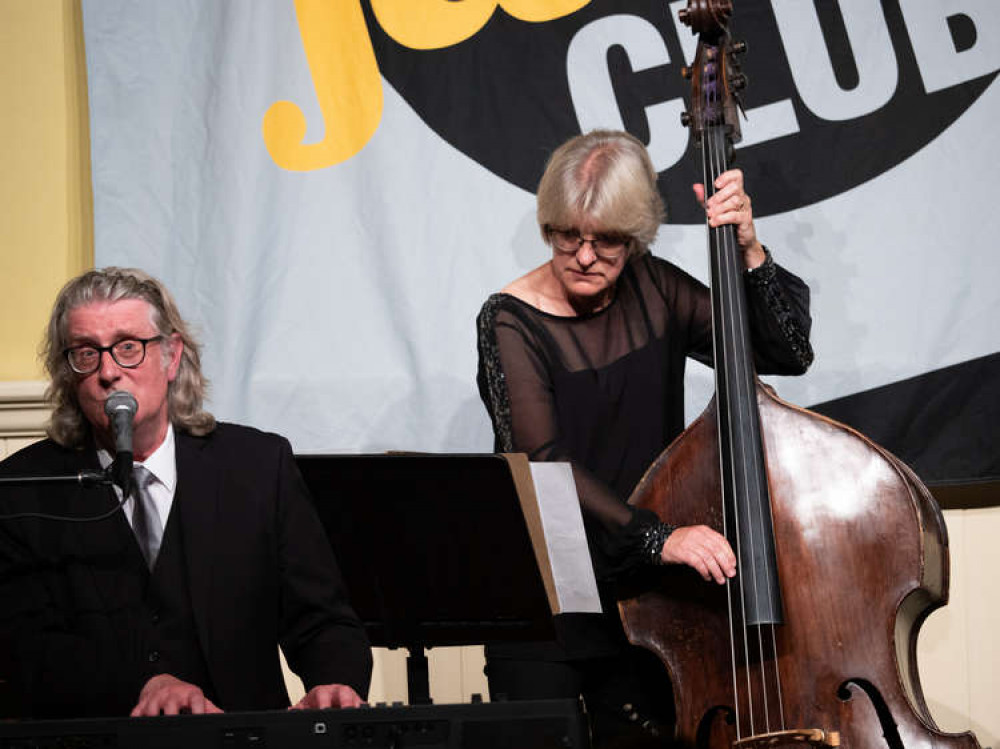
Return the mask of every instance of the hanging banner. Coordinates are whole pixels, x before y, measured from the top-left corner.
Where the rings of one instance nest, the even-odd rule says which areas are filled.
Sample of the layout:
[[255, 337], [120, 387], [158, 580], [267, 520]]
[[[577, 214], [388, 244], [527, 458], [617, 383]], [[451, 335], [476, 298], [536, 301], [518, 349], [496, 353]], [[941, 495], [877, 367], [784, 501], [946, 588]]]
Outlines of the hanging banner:
[[[676, 19], [685, 2], [638, 0], [327, 0], [178, 2], [83, 0], [89, 82], [97, 263], [140, 266], [166, 281], [201, 334], [216, 415], [288, 434], [298, 451], [489, 451], [490, 425], [476, 392], [475, 316], [487, 296], [549, 258], [534, 221], [534, 191], [549, 152], [572, 135], [598, 127], [625, 128], [649, 145], [669, 214], [653, 251], [706, 279], [704, 228], [690, 185], [699, 179], [681, 118], [687, 86], [680, 69], [692, 59], [696, 40]], [[759, 235], [777, 260], [811, 284], [816, 363], [805, 377], [771, 379], [783, 398], [833, 414], [881, 440], [933, 484], [1000, 477], [996, 440], [1000, 418], [1000, 310], [996, 174], [1000, 112], [1000, 4], [992, 0], [847, 0], [736, 2], [733, 33], [747, 42], [744, 138], [736, 153], [753, 201]], [[712, 388], [710, 372], [691, 364], [687, 417], [697, 416]]]

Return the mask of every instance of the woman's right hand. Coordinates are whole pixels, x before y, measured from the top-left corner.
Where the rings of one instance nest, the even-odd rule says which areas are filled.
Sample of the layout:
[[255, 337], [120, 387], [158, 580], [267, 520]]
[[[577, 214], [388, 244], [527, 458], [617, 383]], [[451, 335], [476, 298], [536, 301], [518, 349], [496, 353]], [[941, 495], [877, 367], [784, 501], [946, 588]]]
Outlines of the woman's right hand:
[[695, 569], [706, 581], [713, 580], [721, 584], [736, 574], [736, 558], [730, 545], [724, 536], [705, 525], [678, 527], [669, 535], [661, 551], [661, 560], [666, 564], [685, 564]]

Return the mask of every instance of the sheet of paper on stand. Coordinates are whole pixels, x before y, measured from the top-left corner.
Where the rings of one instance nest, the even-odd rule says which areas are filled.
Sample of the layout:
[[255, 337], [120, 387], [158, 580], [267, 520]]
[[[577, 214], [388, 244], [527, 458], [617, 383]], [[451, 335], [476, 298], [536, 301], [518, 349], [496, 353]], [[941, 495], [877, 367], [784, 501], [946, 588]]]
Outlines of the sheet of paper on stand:
[[570, 465], [566, 463], [540, 462], [530, 465], [561, 612], [601, 613], [601, 607], [595, 578], [587, 544], [577, 492]]

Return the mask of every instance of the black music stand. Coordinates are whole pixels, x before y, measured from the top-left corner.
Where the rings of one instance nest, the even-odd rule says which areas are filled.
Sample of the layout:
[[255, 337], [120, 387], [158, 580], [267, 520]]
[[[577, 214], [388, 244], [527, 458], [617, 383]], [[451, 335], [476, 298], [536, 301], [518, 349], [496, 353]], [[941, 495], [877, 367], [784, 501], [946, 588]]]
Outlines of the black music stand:
[[[373, 645], [408, 648], [407, 671], [410, 704], [430, 704], [428, 669], [423, 647], [478, 644], [494, 641], [553, 639], [552, 608], [521, 505], [525, 494], [531, 494], [526, 510], [530, 518], [534, 500], [526, 458], [522, 455], [400, 454], [370, 455], [301, 455], [296, 458], [341, 567], [353, 606], [362, 620]], [[548, 567], [546, 553], [540, 550], [543, 569]]]

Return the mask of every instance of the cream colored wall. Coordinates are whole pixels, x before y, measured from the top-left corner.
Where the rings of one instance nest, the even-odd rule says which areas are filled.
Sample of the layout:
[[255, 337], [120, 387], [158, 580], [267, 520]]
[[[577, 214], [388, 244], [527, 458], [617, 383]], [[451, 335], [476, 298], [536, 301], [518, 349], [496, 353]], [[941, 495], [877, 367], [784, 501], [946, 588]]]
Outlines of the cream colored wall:
[[48, 405], [44, 399], [44, 383], [39, 381], [0, 382], [0, 460], [19, 449], [44, 436], [44, 427], [49, 411]]
[[[485, 701], [489, 700], [487, 682], [483, 671], [485, 660], [482, 646], [432, 648], [425, 651], [429, 662], [431, 699], [437, 704], [469, 703], [478, 695]], [[373, 648], [374, 669], [369, 695], [369, 704], [407, 704], [406, 651], [401, 649]], [[283, 661], [287, 686], [292, 700], [296, 701], [305, 693], [300, 680], [288, 670]]]
[[982, 509], [954, 510], [944, 512], [949, 535], [951, 567], [950, 599], [948, 605], [932, 614], [924, 625], [918, 644], [918, 660], [925, 696], [931, 713], [942, 728], [951, 731], [974, 730], [982, 746], [1000, 747], [1000, 641], [996, 638], [1000, 628], [1000, 546], [1000, 506]]
[[0, 0], [0, 150], [3, 168], [0, 172], [0, 336], [4, 352], [0, 362], [0, 381], [40, 380], [43, 372], [35, 354], [54, 296], [63, 283], [93, 263], [93, 243], [86, 79], [79, 0]]

